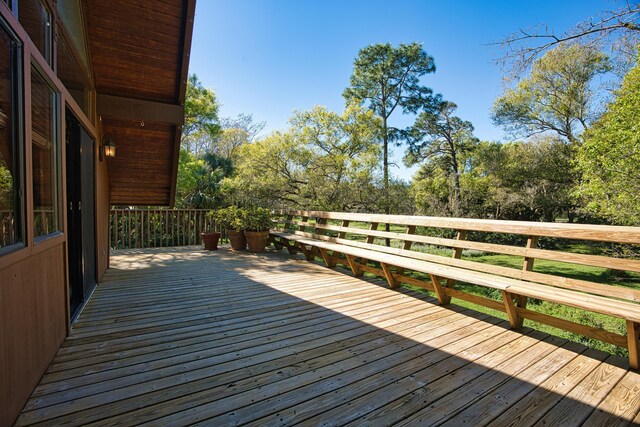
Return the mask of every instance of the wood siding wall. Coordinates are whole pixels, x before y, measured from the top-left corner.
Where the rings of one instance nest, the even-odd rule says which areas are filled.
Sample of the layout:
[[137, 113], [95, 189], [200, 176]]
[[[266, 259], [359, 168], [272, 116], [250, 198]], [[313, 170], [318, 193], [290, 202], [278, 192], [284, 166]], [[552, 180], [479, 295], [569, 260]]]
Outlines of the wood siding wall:
[[106, 161], [100, 162], [96, 158], [95, 165], [95, 180], [96, 202], [95, 210], [96, 214], [96, 269], [97, 267], [96, 275], [97, 281], [101, 280], [109, 265], [109, 225], [110, 205], [108, 169]]
[[10, 426], [47, 368], [66, 335], [67, 327], [67, 313], [65, 269], [65, 244], [59, 244], [0, 270], [2, 281], [0, 289], [0, 357], [0, 426]]

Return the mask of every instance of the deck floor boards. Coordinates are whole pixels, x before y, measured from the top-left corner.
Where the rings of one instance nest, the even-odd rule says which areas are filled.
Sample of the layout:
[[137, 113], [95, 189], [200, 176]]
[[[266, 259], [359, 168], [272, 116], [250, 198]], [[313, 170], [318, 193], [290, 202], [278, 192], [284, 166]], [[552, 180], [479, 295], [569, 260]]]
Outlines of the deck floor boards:
[[194, 247], [115, 251], [108, 271], [18, 418], [16, 425], [91, 425], [95, 426], [180, 425], [417, 425], [632, 425], [640, 420], [640, 374], [628, 370], [627, 361], [530, 329], [511, 331], [505, 321], [453, 305], [441, 308], [433, 298], [404, 289], [390, 290], [382, 280], [354, 278], [345, 270], [330, 269], [281, 252], [259, 254], [233, 253], [226, 248], [208, 253]]

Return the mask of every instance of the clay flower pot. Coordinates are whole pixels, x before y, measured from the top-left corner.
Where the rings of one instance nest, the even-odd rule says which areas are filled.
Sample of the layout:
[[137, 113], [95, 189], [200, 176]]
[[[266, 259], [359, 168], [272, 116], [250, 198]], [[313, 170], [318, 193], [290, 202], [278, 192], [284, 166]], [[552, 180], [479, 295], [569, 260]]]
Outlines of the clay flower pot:
[[231, 246], [232, 250], [238, 251], [246, 249], [247, 245], [247, 241], [244, 232], [240, 230], [227, 230], [227, 235], [230, 241]]
[[204, 232], [200, 234], [202, 238], [204, 243], [204, 249], [207, 250], [217, 250], [218, 248], [218, 244], [220, 237], [220, 233], [216, 232], [211, 233], [205, 232]]
[[264, 252], [268, 242], [269, 231], [245, 231], [244, 234], [245, 234], [249, 252]]

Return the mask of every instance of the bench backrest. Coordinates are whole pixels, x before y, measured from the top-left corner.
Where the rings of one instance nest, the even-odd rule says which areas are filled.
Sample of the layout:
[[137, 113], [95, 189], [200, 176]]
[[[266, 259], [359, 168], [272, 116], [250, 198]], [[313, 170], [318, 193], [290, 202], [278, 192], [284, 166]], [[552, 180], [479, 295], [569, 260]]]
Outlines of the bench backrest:
[[[629, 245], [632, 251], [637, 250], [640, 243], [640, 227], [631, 227], [471, 219], [313, 211], [281, 211], [276, 213], [276, 228], [305, 236], [469, 269], [557, 287], [577, 290], [598, 295], [640, 302], [640, 289], [615, 285], [616, 276], [625, 276], [618, 273], [611, 274], [610, 270], [629, 273], [633, 276], [640, 271], [640, 260], [619, 257], [603, 251], [605, 244]], [[478, 255], [485, 253], [501, 254], [520, 258], [520, 263], [514, 267], [513, 258], [497, 263], [477, 262]], [[589, 266], [592, 274], [563, 273], [563, 263]], [[535, 260], [555, 261], [562, 264], [546, 265], [542, 273], [535, 265]], [[581, 244], [584, 252], [562, 250], [570, 244]], [[603, 283], [602, 275], [614, 276], [609, 283]], [[640, 274], [635, 279], [640, 282]]]

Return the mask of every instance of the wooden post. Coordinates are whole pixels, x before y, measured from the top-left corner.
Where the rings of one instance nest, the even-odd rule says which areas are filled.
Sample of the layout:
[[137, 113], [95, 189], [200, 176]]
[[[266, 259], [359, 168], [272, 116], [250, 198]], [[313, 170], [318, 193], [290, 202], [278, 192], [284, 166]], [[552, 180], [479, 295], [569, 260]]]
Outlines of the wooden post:
[[[533, 271], [535, 258], [531, 257], [525, 257], [523, 265], [523, 271]], [[527, 240], [526, 248], [529, 249], [536, 248], [538, 243], [538, 236], [529, 236]], [[526, 308], [528, 299], [526, 296], [518, 295], [516, 298], [516, 306], [522, 308]], [[514, 328], [519, 328], [523, 326], [524, 318], [516, 314], [515, 320], [516, 320], [515, 324], [510, 325]]]
[[[376, 231], [378, 228], [378, 223], [376, 222], [372, 222], [369, 229], [372, 231]], [[367, 238], [366, 243], [371, 244], [373, 244], [375, 239], [375, 236], [367, 236]]]
[[[316, 224], [323, 225], [324, 225], [327, 223], [327, 219], [325, 218], [319, 218], [316, 220]], [[315, 229], [315, 233], [320, 235], [324, 235], [326, 232], [326, 230], [316, 227]]]
[[627, 338], [629, 357], [629, 364], [631, 369], [638, 370], [640, 369], [640, 323], [635, 322], [628, 320], [626, 321], [627, 331]]
[[[340, 232], [339, 233], [338, 238], [342, 239], [346, 238], [347, 231], [342, 231]], [[342, 225], [342, 227], [348, 227], [350, 223], [350, 221], [348, 220], [343, 220]]]
[[[460, 259], [462, 254], [463, 249], [461, 248], [454, 248], [452, 256], [452, 258], [456, 259]], [[464, 240], [466, 237], [466, 230], [459, 230], [456, 235], [456, 240]], [[447, 279], [446, 283], [446, 287], [453, 288], [455, 285], [456, 281], [452, 279]], [[450, 302], [450, 297], [449, 300]]]
[[[406, 234], [409, 235], [415, 234], [416, 226], [414, 225], [408, 225], [407, 228]], [[413, 242], [414, 241], [411, 241], [405, 240], [403, 246], [403, 250], [410, 250], [412, 246]], [[398, 268], [397, 270], [397, 274], [402, 275], [404, 275], [404, 268]]]
[[129, 209], [127, 212], [127, 222], [128, 242], [128, 248], [131, 248], [131, 238], [132, 234], [131, 225], [131, 212]]
[[385, 263], [380, 263], [381, 266], [383, 270], [385, 277], [387, 280], [391, 289], [393, 289], [397, 287], [397, 283], [389, 265]]

